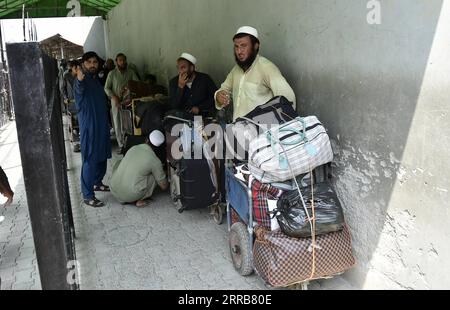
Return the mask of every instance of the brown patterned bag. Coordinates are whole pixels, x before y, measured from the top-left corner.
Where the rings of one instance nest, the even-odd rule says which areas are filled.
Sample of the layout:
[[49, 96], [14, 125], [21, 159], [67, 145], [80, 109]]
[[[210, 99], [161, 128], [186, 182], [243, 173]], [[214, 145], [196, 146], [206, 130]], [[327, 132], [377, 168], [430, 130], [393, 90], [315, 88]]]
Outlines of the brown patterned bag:
[[355, 260], [352, 253], [351, 242], [351, 236], [346, 225], [342, 231], [334, 232], [318, 236], [315, 236], [315, 247], [312, 247], [312, 238], [292, 238], [285, 235], [279, 230], [268, 232], [264, 235], [264, 240], [260, 237], [255, 240], [253, 252], [254, 264], [255, 270], [266, 282], [275, 287], [284, 287], [305, 281], [329, 277], [343, 272], [349, 269], [355, 265]]

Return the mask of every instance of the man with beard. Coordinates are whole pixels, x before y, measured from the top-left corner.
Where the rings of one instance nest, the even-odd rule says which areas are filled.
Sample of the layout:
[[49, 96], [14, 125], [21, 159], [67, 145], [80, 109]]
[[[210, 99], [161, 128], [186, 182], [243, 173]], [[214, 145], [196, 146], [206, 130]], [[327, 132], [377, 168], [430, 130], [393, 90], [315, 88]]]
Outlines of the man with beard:
[[106, 97], [102, 86], [98, 78], [99, 58], [95, 52], [88, 52], [83, 55], [81, 65], [76, 68], [77, 77], [74, 84], [75, 100], [78, 112], [78, 118], [80, 130], [82, 163], [81, 184], [81, 188], [85, 204], [92, 207], [103, 207], [104, 203], [98, 200], [95, 196], [95, 191], [109, 191], [109, 187], [103, 184], [102, 181], [106, 173], [107, 165], [107, 159], [111, 158], [111, 146], [107, 110]]
[[178, 75], [171, 80], [169, 84], [169, 93], [171, 108], [184, 111], [194, 115], [200, 115], [205, 117], [211, 115], [214, 111], [214, 94], [217, 89], [216, 85], [212, 80], [209, 75], [196, 71], [195, 68], [197, 61], [195, 57], [188, 53], [184, 53], [178, 58], [177, 63]]
[[239, 28], [233, 39], [235, 59], [237, 64], [230, 72], [219, 90], [215, 94], [216, 108], [220, 110], [230, 104], [233, 97], [233, 120], [246, 115], [259, 105], [263, 104], [276, 96], [283, 96], [293, 103], [295, 109], [295, 94], [277, 67], [270, 61], [264, 57], [258, 55], [260, 44], [258, 37], [258, 32], [254, 27], [246, 26]]
[[111, 108], [113, 116], [113, 121], [114, 129], [119, 149], [118, 153], [122, 155], [122, 150], [124, 143], [123, 139], [120, 115], [120, 105], [123, 98], [122, 97], [124, 88], [125, 88], [130, 80], [139, 81], [139, 80], [134, 71], [128, 68], [127, 57], [123, 53], [119, 53], [116, 58], [117, 67], [109, 73], [105, 85], [104, 90], [107, 95], [111, 100]]

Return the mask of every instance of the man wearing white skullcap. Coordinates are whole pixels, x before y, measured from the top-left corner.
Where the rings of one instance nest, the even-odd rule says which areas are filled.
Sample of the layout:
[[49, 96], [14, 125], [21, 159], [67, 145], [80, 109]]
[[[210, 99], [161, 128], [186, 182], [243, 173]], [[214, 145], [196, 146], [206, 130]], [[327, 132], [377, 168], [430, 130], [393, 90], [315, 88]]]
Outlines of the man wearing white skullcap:
[[196, 71], [197, 58], [190, 54], [185, 52], [180, 55], [177, 61], [178, 76], [174, 77], [169, 84], [169, 93], [171, 108], [184, 111], [194, 115], [208, 116], [214, 112], [214, 94], [217, 89], [215, 84], [209, 75]]
[[263, 104], [276, 96], [283, 96], [293, 103], [294, 108], [296, 108], [296, 100], [294, 92], [275, 64], [264, 57], [259, 55], [260, 44], [258, 31], [254, 28], [249, 26], [244, 26], [239, 28], [233, 38], [235, 59], [236, 63], [219, 90], [215, 94], [215, 100], [216, 108], [220, 110], [231, 103], [233, 104], [233, 120], [246, 115], [259, 105]]
[[123, 159], [119, 161], [114, 165], [110, 183], [111, 194], [121, 203], [135, 203], [137, 207], [143, 207], [149, 205], [149, 199], [157, 185], [164, 191], [168, 188], [168, 184], [162, 162], [158, 157], [153, 149], [162, 146], [165, 141], [164, 134], [158, 130], [154, 130], [149, 135], [145, 143], [134, 146], [127, 152]]

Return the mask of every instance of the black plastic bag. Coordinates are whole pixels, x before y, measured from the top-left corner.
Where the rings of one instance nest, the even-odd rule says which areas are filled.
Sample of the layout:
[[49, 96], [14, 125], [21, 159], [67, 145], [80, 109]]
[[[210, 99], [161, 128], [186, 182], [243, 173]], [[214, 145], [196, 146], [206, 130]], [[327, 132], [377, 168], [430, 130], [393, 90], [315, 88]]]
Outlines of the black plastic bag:
[[[315, 234], [319, 235], [342, 230], [344, 226], [344, 217], [341, 205], [336, 194], [329, 183], [319, 183], [314, 186], [315, 225]], [[276, 216], [282, 232], [287, 235], [292, 237], [301, 238], [311, 237], [311, 226], [306, 213], [300, 196], [298, 190], [294, 190], [283, 193], [277, 203], [277, 209], [273, 212]], [[311, 187], [302, 188], [302, 194], [310, 217], [313, 217], [311, 202]]]

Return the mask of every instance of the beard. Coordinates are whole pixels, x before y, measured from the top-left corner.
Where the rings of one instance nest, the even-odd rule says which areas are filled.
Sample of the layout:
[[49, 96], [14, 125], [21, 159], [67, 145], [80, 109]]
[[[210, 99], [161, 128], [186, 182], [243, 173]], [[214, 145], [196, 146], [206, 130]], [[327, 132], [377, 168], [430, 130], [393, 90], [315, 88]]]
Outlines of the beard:
[[194, 73], [194, 70], [191, 71], [190, 69], [187, 73], [187, 77], [189, 80], [193, 77]]
[[121, 66], [118, 65], [118, 69], [121, 71], [125, 71], [127, 69], [128, 65], [126, 64], [125, 64]]
[[82, 68], [82, 70], [86, 73], [88, 73], [92, 75], [95, 75], [97, 72], [98, 70], [99, 69], [93, 66], [88, 68], [89, 67], [86, 67], [83, 63]]
[[92, 67], [87, 70], [90, 74], [95, 75], [97, 72], [97, 68], [93, 67]]
[[239, 67], [245, 71], [249, 68], [250, 68], [253, 63], [255, 60], [258, 54], [258, 50], [254, 49], [253, 50], [252, 52], [246, 60], [242, 61], [241, 62], [235, 53], [235, 60]]

